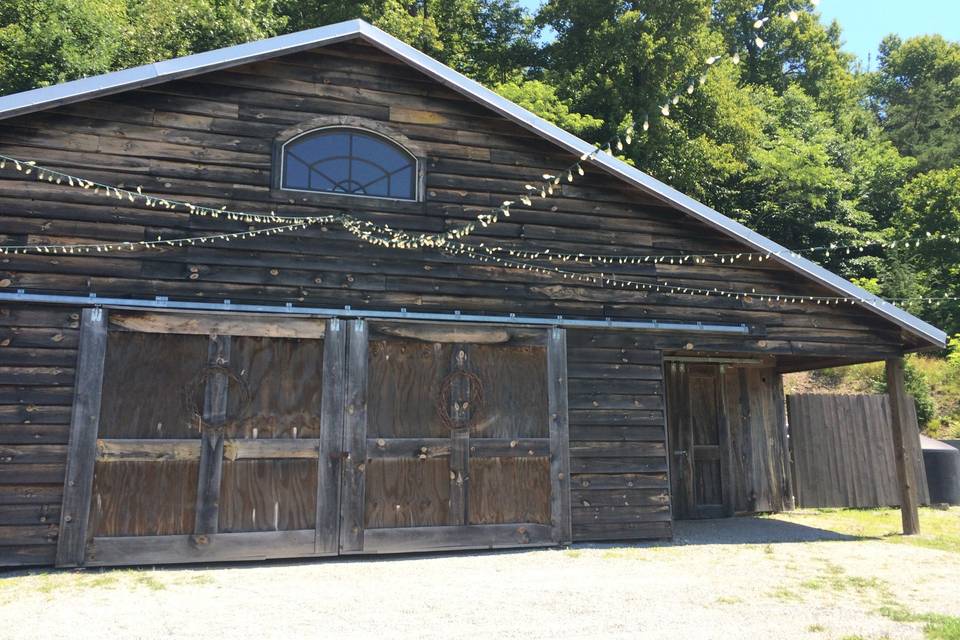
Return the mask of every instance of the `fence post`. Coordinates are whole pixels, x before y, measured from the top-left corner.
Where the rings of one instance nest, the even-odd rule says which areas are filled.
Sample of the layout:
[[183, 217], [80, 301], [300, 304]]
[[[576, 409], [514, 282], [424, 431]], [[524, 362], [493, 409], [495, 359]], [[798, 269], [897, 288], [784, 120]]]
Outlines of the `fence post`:
[[886, 359], [886, 376], [891, 412], [891, 427], [893, 439], [895, 463], [900, 491], [900, 502], [904, 535], [920, 534], [915, 462], [911, 452], [913, 448], [906, 438], [918, 438], [918, 434], [907, 405], [914, 400], [906, 392], [904, 374], [904, 361], [902, 357]]

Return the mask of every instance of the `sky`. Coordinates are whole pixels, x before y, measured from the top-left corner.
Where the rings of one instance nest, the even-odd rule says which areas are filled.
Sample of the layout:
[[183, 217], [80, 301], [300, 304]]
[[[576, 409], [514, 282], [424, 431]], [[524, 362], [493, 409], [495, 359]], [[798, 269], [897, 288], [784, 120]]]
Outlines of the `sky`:
[[[836, 19], [842, 26], [845, 49], [857, 55], [866, 66], [869, 55], [875, 61], [879, 44], [887, 34], [896, 33], [904, 38], [927, 33], [939, 33], [951, 40], [960, 41], [960, 0], [821, 0], [820, 11], [825, 21]], [[541, 0], [520, 0], [520, 4], [532, 10], [539, 6]]]

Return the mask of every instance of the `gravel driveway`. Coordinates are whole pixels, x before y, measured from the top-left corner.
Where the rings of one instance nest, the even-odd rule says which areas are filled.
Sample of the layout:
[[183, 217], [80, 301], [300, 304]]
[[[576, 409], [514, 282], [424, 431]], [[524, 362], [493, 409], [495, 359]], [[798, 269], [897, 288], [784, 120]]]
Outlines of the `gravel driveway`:
[[579, 637], [616, 638], [923, 638], [923, 622], [899, 622], [902, 612], [960, 615], [960, 554], [874, 540], [857, 540], [775, 520], [746, 518], [702, 523], [679, 523], [673, 545], [577, 546], [570, 549], [217, 566], [164, 569], [0, 574], [0, 638], [291, 638], [575, 638]]

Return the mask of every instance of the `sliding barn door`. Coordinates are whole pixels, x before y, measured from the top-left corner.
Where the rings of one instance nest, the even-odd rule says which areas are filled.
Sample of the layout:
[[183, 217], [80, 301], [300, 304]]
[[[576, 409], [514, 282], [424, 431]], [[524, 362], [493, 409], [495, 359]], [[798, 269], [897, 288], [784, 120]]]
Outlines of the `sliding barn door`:
[[725, 371], [723, 366], [673, 362], [668, 365], [667, 381], [668, 409], [672, 455], [671, 476], [675, 515], [676, 519], [713, 518], [730, 516], [734, 513], [729, 440], [729, 429], [724, 402], [723, 388]]
[[92, 475], [65, 486], [65, 505], [89, 502], [85, 519], [64, 522], [73, 535], [61, 542], [60, 565], [99, 565], [230, 560], [336, 554], [339, 501], [340, 398], [344, 345], [340, 321], [286, 320], [279, 322], [235, 318], [113, 314], [107, 324], [105, 347], [100, 357], [99, 410], [71, 438], [71, 457], [78, 465], [92, 444]]
[[348, 463], [344, 470], [340, 545], [342, 553], [373, 553], [556, 544], [570, 539], [566, 401], [565, 332], [413, 325], [367, 324], [357, 320], [350, 324], [344, 443]]

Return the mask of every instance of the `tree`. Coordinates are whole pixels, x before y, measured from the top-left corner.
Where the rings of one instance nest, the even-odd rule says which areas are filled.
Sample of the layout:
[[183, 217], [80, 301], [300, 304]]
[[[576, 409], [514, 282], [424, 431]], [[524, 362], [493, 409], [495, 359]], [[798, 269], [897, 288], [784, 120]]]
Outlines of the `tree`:
[[947, 168], [956, 164], [960, 151], [960, 43], [949, 42], [939, 35], [915, 37], [903, 42], [897, 36], [888, 36], [881, 45], [878, 70], [872, 78], [872, 102], [878, 118], [889, 138], [903, 154], [917, 158], [919, 171]]

